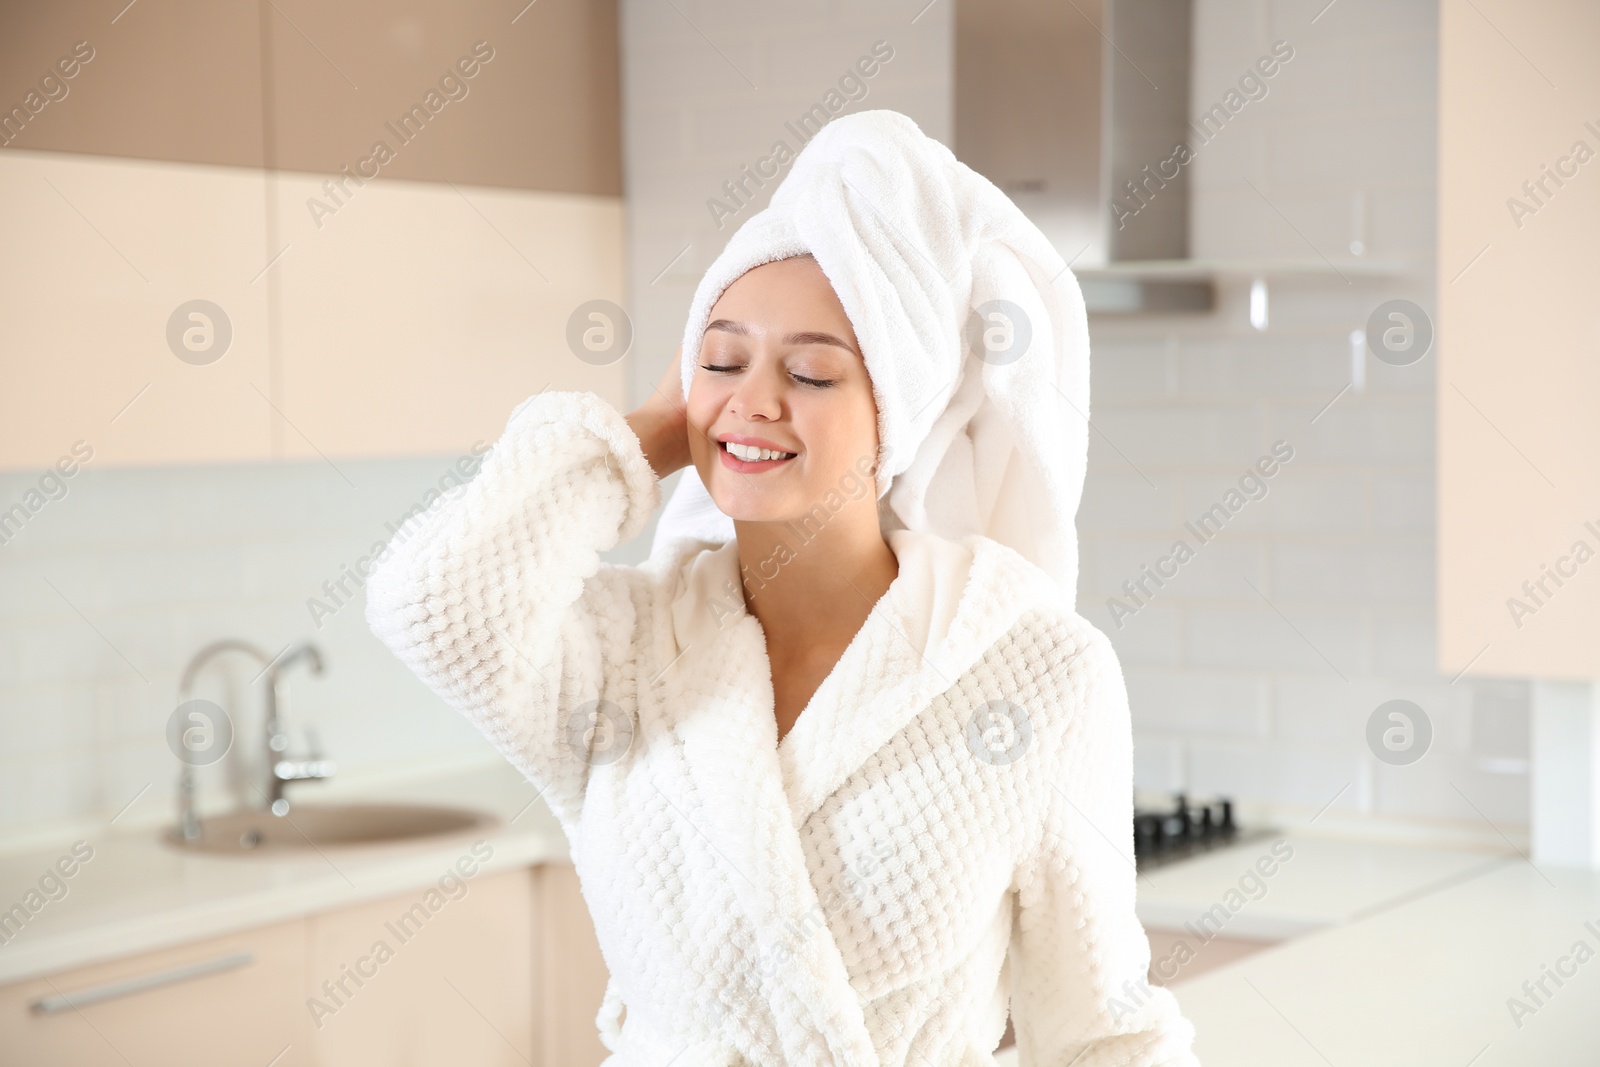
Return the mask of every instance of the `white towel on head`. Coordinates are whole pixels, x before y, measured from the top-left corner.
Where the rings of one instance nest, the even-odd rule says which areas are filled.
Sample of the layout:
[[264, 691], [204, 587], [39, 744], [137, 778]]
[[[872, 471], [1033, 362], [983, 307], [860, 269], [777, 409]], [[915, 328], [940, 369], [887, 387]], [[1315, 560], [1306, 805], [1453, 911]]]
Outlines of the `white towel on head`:
[[[1069, 608], [1075, 599], [1078, 559], [1074, 519], [1082, 491], [1088, 442], [1089, 343], [1085, 310], [1078, 283], [1059, 252], [1008, 197], [897, 111], [871, 110], [835, 118], [804, 146], [766, 208], [743, 223], [702, 277], [690, 307], [683, 339], [683, 390], [687, 397], [709, 313], [726, 287], [756, 265], [810, 252], [828, 279], [857, 335], [878, 410], [877, 496], [883, 528], [927, 529], [954, 541], [979, 532], [1014, 549], [1056, 579]], [[652, 542], [651, 557], [683, 537], [719, 543], [734, 538], [733, 522], [716, 507], [691, 464], [664, 510]]]

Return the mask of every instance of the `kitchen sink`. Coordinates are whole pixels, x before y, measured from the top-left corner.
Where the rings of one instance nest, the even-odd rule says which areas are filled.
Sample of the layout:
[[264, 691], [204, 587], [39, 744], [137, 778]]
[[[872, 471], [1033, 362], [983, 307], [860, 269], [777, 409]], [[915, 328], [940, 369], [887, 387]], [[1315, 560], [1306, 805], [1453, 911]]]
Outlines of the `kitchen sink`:
[[501, 825], [497, 817], [481, 812], [440, 806], [397, 804], [350, 804], [342, 805], [296, 805], [286, 815], [277, 816], [268, 811], [242, 811], [200, 820], [201, 838], [185, 842], [176, 826], [167, 830], [163, 838], [175, 847], [203, 852], [239, 855], [396, 844], [422, 839], [480, 833]]

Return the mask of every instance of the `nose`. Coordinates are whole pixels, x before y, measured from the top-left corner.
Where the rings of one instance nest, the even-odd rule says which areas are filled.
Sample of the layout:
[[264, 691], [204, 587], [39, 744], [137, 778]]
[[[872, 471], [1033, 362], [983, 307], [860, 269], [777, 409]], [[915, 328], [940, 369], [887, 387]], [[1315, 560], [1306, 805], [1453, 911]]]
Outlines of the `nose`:
[[746, 419], [760, 418], [771, 422], [781, 416], [781, 385], [771, 367], [753, 363], [744, 374], [740, 375], [736, 386], [729, 398], [728, 405], [730, 412]]

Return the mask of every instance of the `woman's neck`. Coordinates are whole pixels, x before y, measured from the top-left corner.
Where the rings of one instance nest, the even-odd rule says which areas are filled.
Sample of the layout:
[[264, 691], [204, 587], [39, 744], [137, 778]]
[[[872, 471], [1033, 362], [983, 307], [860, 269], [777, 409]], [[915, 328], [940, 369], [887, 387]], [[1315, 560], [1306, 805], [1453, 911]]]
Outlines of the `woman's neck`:
[[758, 619], [767, 638], [769, 654], [796, 655], [811, 647], [832, 648], [848, 644], [898, 574], [899, 562], [883, 536], [875, 512], [849, 523], [842, 514], [820, 530], [808, 531], [793, 523], [735, 521], [740, 569], [747, 609]]

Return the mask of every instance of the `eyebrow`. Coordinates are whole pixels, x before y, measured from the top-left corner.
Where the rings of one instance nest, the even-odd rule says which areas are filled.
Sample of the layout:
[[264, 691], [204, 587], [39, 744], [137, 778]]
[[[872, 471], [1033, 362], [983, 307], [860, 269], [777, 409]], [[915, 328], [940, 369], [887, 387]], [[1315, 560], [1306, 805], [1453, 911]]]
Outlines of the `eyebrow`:
[[[788, 334], [782, 339], [786, 345], [829, 345], [841, 348], [855, 355], [861, 355], [852, 345], [836, 336], [825, 332], [815, 331], [803, 331]], [[717, 330], [747, 337], [750, 331], [746, 323], [722, 319], [716, 319], [706, 325], [705, 331]]]

